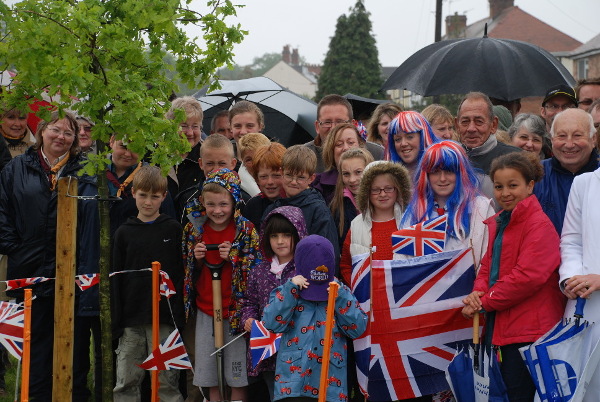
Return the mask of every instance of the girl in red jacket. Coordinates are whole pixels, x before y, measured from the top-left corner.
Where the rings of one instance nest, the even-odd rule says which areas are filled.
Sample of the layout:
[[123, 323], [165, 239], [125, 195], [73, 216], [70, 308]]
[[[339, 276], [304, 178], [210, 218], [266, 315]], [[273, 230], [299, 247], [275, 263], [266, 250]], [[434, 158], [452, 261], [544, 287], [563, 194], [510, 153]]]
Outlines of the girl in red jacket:
[[558, 268], [560, 263], [559, 238], [551, 222], [542, 210], [536, 196], [532, 195], [534, 184], [541, 178], [543, 171], [537, 156], [526, 152], [516, 152], [499, 157], [493, 162], [490, 173], [494, 186], [495, 198], [503, 210], [484, 222], [488, 225], [489, 237], [487, 251], [484, 257], [471, 294], [464, 301], [463, 316], [472, 317], [475, 312], [486, 312], [486, 322], [484, 343], [498, 348], [501, 361], [501, 372], [506, 385], [510, 401], [532, 401], [535, 394], [535, 387], [521, 357], [518, 349], [535, 341], [549, 330], [561, 319], [565, 304], [565, 299], [558, 286]]

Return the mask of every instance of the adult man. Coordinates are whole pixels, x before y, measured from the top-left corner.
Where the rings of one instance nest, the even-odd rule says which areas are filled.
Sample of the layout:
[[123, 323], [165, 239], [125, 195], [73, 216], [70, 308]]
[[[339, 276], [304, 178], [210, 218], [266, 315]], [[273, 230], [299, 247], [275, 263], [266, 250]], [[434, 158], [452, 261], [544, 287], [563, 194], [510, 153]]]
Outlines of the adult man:
[[464, 96], [458, 109], [456, 124], [461, 141], [466, 150], [469, 159], [475, 167], [479, 168], [487, 175], [489, 172], [492, 161], [497, 157], [508, 153], [521, 151], [520, 149], [497, 141], [495, 134], [498, 126], [498, 119], [494, 114], [492, 104], [488, 96], [480, 92], [472, 92]]
[[210, 134], [214, 134], [216, 133], [221, 134], [230, 139], [234, 139], [230, 125], [229, 116], [229, 110], [222, 110], [213, 116], [211, 123], [211, 127]]
[[[317, 165], [316, 172], [321, 173], [325, 169], [322, 156], [322, 146], [327, 136], [333, 127], [339, 124], [354, 122], [352, 107], [348, 101], [344, 97], [334, 94], [330, 94], [322, 98], [317, 107], [317, 119], [315, 122], [315, 129], [317, 134], [316, 139], [305, 144], [303, 144], [313, 150], [317, 156]], [[367, 150], [371, 153], [375, 160], [383, 160], [384, 148], [377, 144], [367, 141], [366, 146]]]
[[582, 79], [578, 81], [575, 90], [577, 97], [579, 109], [587, 110], [594, 100], [600, 98], [600, 77], [596, 78], [586, 79]]
[[571, 87], [564, 85], [557, 85], [548, 90], [543, 101], [540, 113], [546, 124], [546, 131], [549, 132], [555, 116], [560, 112], [569, 108], [574, 108], [578, 106], [578, 104], [575, 92]]
[[569, 193], [574, 177], [584, 173], [594, 171], [598, 166], [598, 154], [595, 148], [596, 138], [592, 117], [581, 109], [568, 109], [556, 115], [550, 131], [553, 157], [541, 162], [544, 168], [544, 176], [540, 182], [536, 183], [534, 191], [544, 211], [552, 221], [559, 235], [561, 234]]

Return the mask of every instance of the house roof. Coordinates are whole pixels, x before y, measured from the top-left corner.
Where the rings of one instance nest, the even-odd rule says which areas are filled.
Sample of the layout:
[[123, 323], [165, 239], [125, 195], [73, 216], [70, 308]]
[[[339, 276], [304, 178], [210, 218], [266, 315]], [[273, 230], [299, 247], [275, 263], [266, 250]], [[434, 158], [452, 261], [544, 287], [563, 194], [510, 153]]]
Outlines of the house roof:
[[575, 59], [588, 56], [595, 54], [600, 53], [600, 34], [597, 35], [571, 52], [570, 56]]
[[516, 6], [512, 6], [505, 9], [494, 19], [488, 17], [467, 26], [466, 33], [466, 38], [483, 37], [485, 24], [488, 23], [488, 36], [491, 37], [524, 41], [538, 46], [550, 52], [554, 52], [571, 51], [581, 46], [581, 42], [547, 24]]

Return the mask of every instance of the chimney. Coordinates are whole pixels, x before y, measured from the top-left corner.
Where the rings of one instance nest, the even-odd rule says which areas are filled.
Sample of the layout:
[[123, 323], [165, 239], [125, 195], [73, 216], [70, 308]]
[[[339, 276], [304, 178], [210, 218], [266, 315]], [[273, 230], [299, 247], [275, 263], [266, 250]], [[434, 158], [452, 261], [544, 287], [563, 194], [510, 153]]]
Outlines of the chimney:
[[283, 48], [282, 57], [282, 59], [285, 63], [290, 64], [290, 50], [289, 45], [285, 45]]
[[489, 2], [490, 14], [490, 19], [494, 19], [499, 16], [499, 14], [503, 12], [506, 9], [514, 6], [514, 0], [488, 0]]
[[299, 61], [299, 55], [297, 47], [295, 50], [294, 48], [291, 57], [291, 65], [296, 66], [300, 64]]
[[446, 39], [454, 39], [465, 38], [466, 32], [466, 23], [467, 19], [466, 15], [459, 15], [455, 11], [455, 14], [447, 16], [445, 20], [446, 22]]

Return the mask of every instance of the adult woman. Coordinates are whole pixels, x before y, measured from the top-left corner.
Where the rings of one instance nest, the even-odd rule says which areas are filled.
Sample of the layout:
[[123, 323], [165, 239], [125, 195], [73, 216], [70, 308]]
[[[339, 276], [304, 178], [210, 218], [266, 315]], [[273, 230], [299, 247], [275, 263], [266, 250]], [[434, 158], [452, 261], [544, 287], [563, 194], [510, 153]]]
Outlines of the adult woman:
[[0, 125], [0, 131], [8, 146], [8, 148], [13, 158], [24, 153], [28, 148], [36, 142], [33, 134], [27, 126], [27, 114], [17, 109], [12, 109], [4, 112], [2, 116], [2, 122]]
[[335, 126], [328, 135], [323, 145], [323, 150], [322, 154], [325, 167], [325, 172], [318, 174], [311, 186], [320, 192], [328, 205], [332, 200], [336, 185], [338, 176], [338, 165], [341, 154], [349, 149], [356, 148], [365, 148], [365, 141], [360, 134], [357, 128], [352, 123], [344, 123]]
[[394, 118], [390, 124], [388, 135], [388, 147], [386, 155], [386, 160], [402, 164], [408, 169], [411, 179], [414, 179], [414, 174], [425, 149], [440, 140], [435, 135], [428, 122], [420, 113], [412, 111], [405, 111], [400, 113]]
[[401, 107], [393, 103], [385, 103], [379, 105], [374, 111], [368, 124], [367, 135], [367, 141], [373, 142], [383, 146], [387, 147], [388, 124], [393, 120], [396, 115], [402, 111]]
[[[8, 256], [8, 279], [39, 277], [55, 278], [57, 183], [58, 178], [76, 176], [81, 167], [77, 134], [79, 128], [74, 116], [67, 112], [62, 118], [54, 111], [49, 121], [43, 121], [38, 125], [35, 144], [27, 149], [23, 155], [16, 156], [6, 167], [0, 175], [0, 252]], [[52, 372], [54, 305], [54, 281], [48, 281], [33, 286], [34, 299], [32, 309], [30, 397], [37, 400], [52, 400]], [[86, 226], [85, 231], [92, 236], [83, 238], [79, 236], [78, 245], [80, 249], [87, 249], [87, 255], [93, 255], [93, 229]], [[86, 176], [79, 179], [79, 194], [95, 193], [93, 181]], [[74, 396], [86, 391], [85, 372], [83, 376], [74, 376]], [[12, 295], [19, 301], [23, 300], [23, 290], [13, 290]], [[84, 218], [81, 211], [77, 219]], [[76, 350], [75, 357], [83, 352]], [[75, 359], [75, 368], [80, 360]]]
[[542, 159], [544, 159], [544, 144], [548, 141], [544, 119], [536, 115], [524, 113], [521, 113], [515, 117], [513, 124], [509, 127], [508, 132], [512, 145], [520, 148], [526, 151], [535, 153]]
[[441, 139], [445, 139], [459, 141], [458, 136], [454, 128], [454, 118], [447, 108], [438, 104], [431, 104], [424, 109], [421, 113], [426, 118], [434, 132], [435, 135]]
[[478, 179], [470, 163], [462, 146], [456, 142], [447, 140], [431, 145], [424, 153], [420, 163], [415, 181], [415, 190], [402, 220], [402, 226], [406, 227], [444, 214], [448, 214], [447, 233], [447, 238], [444, 250], [448, 251], [473, 246], [476, 268], [483, 256], [487, 243], [487, 229], [483, 223], [485, 219], [495, 214], [494, 210], [489, 199], [478, 194]]

